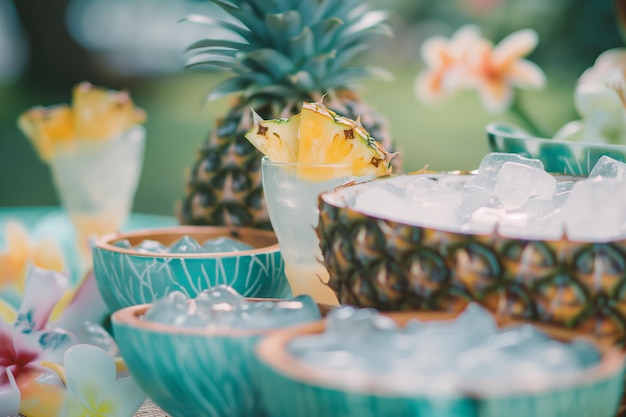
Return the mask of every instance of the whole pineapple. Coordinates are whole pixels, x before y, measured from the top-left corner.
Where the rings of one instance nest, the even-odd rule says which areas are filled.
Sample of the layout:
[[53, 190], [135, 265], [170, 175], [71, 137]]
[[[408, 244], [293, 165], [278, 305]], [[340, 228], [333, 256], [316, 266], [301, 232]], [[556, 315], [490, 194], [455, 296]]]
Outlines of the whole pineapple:
[[[209, 137], [200, 149], [187, 181], [185, 197], [177, 211], [181, 224], [220, 225], [271, 228], [262, 191], [260, 160], [262, 155], [243, 136], [253, 125], [252, 108], [264, 119], [288, 117], [299, 112], [303, 101], [323, 101], [326, 106], [351, 119], [359, 118], [365, 129], [387, 149], [392, 150], [391, 141], [384, 119], [361, 101], [355, 91], [355, 79], [388, 76], [382, 69], [351, 64], [353, 59], [368, 48], [366, 42], [373, 37], [391, 33], [385, 22], [386, 13], [370, 9], [362, 0], [209, 0], [230, 15], [229, 21], [202, 15], [187, 16], [186, 21], [203, 25], [219, 31], [219, 36], [199, 40], [189, 47], [188, 66], [231, 71], [234, 75], [215, 87], [207, 96], [208, 102], [231, 94], [237, 94], [233, 105], [224, 117], [217, 119]], [[400, 167], [395, 158], [396, 170]]]

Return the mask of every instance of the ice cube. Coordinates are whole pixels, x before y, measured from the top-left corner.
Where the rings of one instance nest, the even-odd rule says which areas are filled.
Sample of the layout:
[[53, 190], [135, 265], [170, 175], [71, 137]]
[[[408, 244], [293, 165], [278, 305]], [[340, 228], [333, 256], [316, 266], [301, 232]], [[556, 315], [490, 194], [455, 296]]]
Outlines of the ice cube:
[[462, 200], [457, 210], [457, 216], [462, 222], [467, 221], [473, 212], [478, 209], [484, 207], [489, 207], [496, 208], [500, 205], [499, 201], [493, 194], [493, 190], [479, 185], [466, 185], [462, 189]]
[[553, 200], [556, 207], [560, 208], [564, 203], [569, 195], [570, 192], [576, 182], [574, 181], [562, 181], [557, 183], [557, 187], [555, 192], [553, 196]]
[[457, 212], [463, 200], [463, 194], [461, 189], [456, 189], [452, 187], [445, 187], [430, 179], [423, 179], [412, 184], [407, 191], [411, 204], [410, 219], [411, 224], [416, 224], [431, 227], [439, 227], [449, 229], [458, 229], [460, 222]]
[[462, 229], [464, 231], [479, 234], [487, 234], [491, 233], [495, 230], [500, 218], [506, 215], [506, 211], [500, 208], [480, 207], [472, 212], [468, 219], [464, 223]]
[[168, 253], [169, 249], [166, 246], [159, 242], [154, 240], [146, 239], [139, 243], [134, 249], [140, 252], [145, 253], [153, 253], [157, 254]]
[[594, 345], [587, 341], [582, 339], [576, 339], [571, 342], [565, 345], [575, 353], [578, 359], [578, 369], [584, 369], [593, 366], [597, 365], [601, 360], [601, 355], [597, 348]]
[[245, 251], [253, 249], [253, 246], [239, 240], [228, 237], [220, 237], [211, 239], [204, 242], [203, 247], [204, 251], [208, 253], [228, 252]]
[[626, 180], [626, 164], [605, 155], [603, 155], [597, 162], [590, 173], [588, 178], [597, 178], [595, 177], [611, 178], [621, 180]]
[[508, 163], [514, 163], [538, 169], [544, 171], [544, 165], [540, 160], [527, 158], [518, 154], [508, 153], [501, 153], [493, 152], [495, 153], [490, 153], [484, 156], [479, 166], [478, 173], [481, 176], [485, 176], [494, 178], [499, 175], [500, 172], [504, 165]]
[[357, 195], [353, 206], [354, 210], [375, 216], [382, 217], [398, 221], [406, 221], [411, 210], [411, 207], [408, 200], [395, 194], [391, 191], [382, 187], [372, 186]]
[[170, 325], [183, 325], [186, 321], [188, 316], [189, 304], [187, 295], [179, 291], [174, 291], [155, 301], [151, 307], [150, 306], [144, 315], [144, 319], [150, 321]]
[[344, 306], [331, 310], [327, 316], [326, 332], [344, 337], [348, 336], [357, 338], [366, 337], [379, 330], [388, 330], [397, 328], [395, 322], [390, 318], [380, 315], [376, 310], [367, 308], [356, 308], [349, 306]]
[[503, 236], [521, 238], [552, 240], [558, 240], [563, 236], [564, 226], [563, 218], [552, 199], [532, 198], [519, 209], [508, 212], [499, 219], [498, 232]]
[[620, 237], [621, 229], [624, 224], [626, 209], [626, 195], [624, 191], [626, 187], [626, 181], [597, 177], [592, 179], [577, 182], [572, 189], [561, 210], [564, 218], [566, 231], [569, 238], [576, 241], [605, 241]]
[[130, 243], [127, 239], [121, 239], [123, 240], [119, 240], [113, 243], [113, 246], [120, 248], [127, 249], [132, 249], [132, 245]]
[[249, 303], [244, 315], [242, 325], [247, 328], [263, 329], [278, 328], [300, 324], [315, 321], [321, 319], [321, 315], [318, 307], [310, 296], [303, 295], [294, 298], [290, 300], [253, 302]]
[[195, 303], [198, 309], [202, 311], [234, 311], [244, 309], [247, 305], [247, 300], [231, 287], [226, 285], [221, 284], [203, 291], [198, 294], [195, 299]]
[[525, 204], [532, 197], [536, 197], [544, 199], [551, 199], [555, 193], [556, 187], [556, 179], [542, 169], [518, 163], [511, 162], [507, 162], [501, 168], [496, 179], [494, 193], [506, 209], [510, 210], [518, 208]]
[[169, 247], [169, 253], [183, 254], [187, 253], [188, 254], [201, 253], [205, 252], [202, 246], [194, 239], [189, 236], [185, 235]]

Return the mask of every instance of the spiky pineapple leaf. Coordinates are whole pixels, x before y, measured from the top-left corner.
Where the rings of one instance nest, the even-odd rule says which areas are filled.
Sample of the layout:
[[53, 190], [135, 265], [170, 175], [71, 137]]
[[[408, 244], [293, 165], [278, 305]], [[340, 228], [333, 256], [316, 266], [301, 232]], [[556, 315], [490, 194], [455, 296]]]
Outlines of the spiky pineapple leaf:
[[276, 80], [282, 80], [286, 75], [291, 74], [295, 70], [293, 61], [280, 52], [272, 49], [260, 49], [251, 52], [246, 55], [245, 58], [246, 63], [251, 64], [257, 69], [271, 75]]
[[292, 7], [289, 0], [249, 0], [247, 1], [261, 13], [258, 14], [277, 14], [285, 12], [287, 10], [292, 9]]
[[210, 53], [199, 53], [191, 57], [186, 60], [186, 68], [191, 68], [199, 66], [206, 66], [218, 68], [233, 68], [236, 63], [235, 57], [231, 56], [225, 56], [220, 54]]
[[361, 78], [377, 78], [387, 80], [392, 78], [391, 72], [378, 67], [368, 66], [364, 67], [350, 67], [341, 69], [326, 79], [326, 85], [330, 88], [340, 88], [347, 85], [350, 86], [352, 81]]
[[367, 44], [358, 43], [347, 48], [338, 50], [336, 54], [334, 59], [330, 63], [329, 72], [333, 73], [343, 67], [361, 53], [367, 51], [369, 47]]
[[341, 36], [340, 40], [338, 40], [335, 46], [340, 49], [350, 47], [356, 44], [359, 44], [364, 42], [370, 38], [377, 37], [381, 36], [381, 35], [390, 37], [393, 36], [393, 32], [389, 26], [385, 24], [379, 24], [368, 29], [360, 32], [354, 32], [346, 36]]
[[302, 20], [301, 15], [296, 11], [292, 10], [284, 13], [274, 14], [270, 14], [266, 16], [266, 21], [270, 34], [278, 46], [277, 49], [282, 49], [286, 44], [288, 39], [298, 35], [302, 29]]
[[252, 78], [240, 77], [234, 77], [225, 80], [220, 83], [213, 88], [205, 98], [205, 101], [208, 102], [216, 100], [230, 94], [235, 93], [239, 93], [243, 91], [255, 82]]
[[293, 57], [293, 61], [297, 63], [306, 58], [311, 57], [315, 53], [315, 49], [314, 38], [312, 31], [307, 27], [305, 27], [300, 34], [290, 39], [289, 40], [288, 50], [289, 54]]
[[236, 34], [242, 31], [246, 31], [249, 32], [249, 30], [245, 25], [238, 21], [231, 22], [219, 19], [210, 16], [195, 14], [191, 14], [181, 19], [180, 22], [184, 22], [193, 23], [204, 25], [212, 27], [222, 28], [232, 33]]
[[309, 73], [305, 71], [298, 71], [297, 73], [290, 77], [290, 80], [295, 87], [299, 90], [304, 91], [314, 91], [316, 87], [315, 82]]
[[314, 29], [314, 36], [318, 41], [319, 49], [323, 51], [327, 51], [335, 41], [336, 35], [345, 22], [337, 17], [330, 17], [320, 22], [320, 24], [316, 25]]
[[244, 46], [248, 44], [248, 42], [244, 40], [241, 42], [231, 40], [210, 38], [206, 38], [197, 41], [193, 43], [186, 48], [185, 52], [189, 52], [195, 50], [209, 48], [218, 47], [229, 48], [239, 50]]

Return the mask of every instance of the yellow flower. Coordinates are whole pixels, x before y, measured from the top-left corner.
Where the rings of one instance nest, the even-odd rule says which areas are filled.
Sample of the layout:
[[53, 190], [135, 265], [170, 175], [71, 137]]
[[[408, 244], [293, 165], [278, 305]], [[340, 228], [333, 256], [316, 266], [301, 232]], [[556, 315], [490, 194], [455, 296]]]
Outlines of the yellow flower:
[[544, 72], [535, 64], [523, 58], [535, 49], [538, 42], [538, 35], [534, 30], [526, 29], [512, 33], [495, 46], [487, 40], [474, 44], [475, 49], [468, 54], [468, 76], [469, 84], [476, 88], [485, 108], [492, 113], [501, 113], [509, 109], [514, 99], [514, 88], [527, 88], [540, 89], [546, 86], [546, 78]]

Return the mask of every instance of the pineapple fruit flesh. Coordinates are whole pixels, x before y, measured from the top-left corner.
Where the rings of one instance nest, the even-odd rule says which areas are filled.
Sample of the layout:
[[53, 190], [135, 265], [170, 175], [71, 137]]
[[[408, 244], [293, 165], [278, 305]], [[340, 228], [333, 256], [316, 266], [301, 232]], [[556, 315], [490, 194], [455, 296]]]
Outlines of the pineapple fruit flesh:
[[[185, 195], [176, 211], [181, 224], [222, 225], [270, 228], [262, 190], [260, 160], [263, 154], [246, 140], [245, 134], [254, 126], [251, 108], [264, 120], [276, 120], [275, 125], [265, 124], [271, 131], [295, 114], [299, 113], [303, 102], [319, 102], [324, 96], [324, 105], [352, 120], [360, 119], [365, 129], [387, 149], [393, 149], [385, 119], [360, 99], [355, 90], [358, 79], [387, 76], [383, 70], [354, 64], [354, 58], [367, 49], [368, 43], [372, 38], [391, 33], [385, 22], [386, 12], [371, 9], [363, 0], [329, 0], [319, 1], [279, 0], [268, 2], [249, 0], [209, 0], [227, 13], [228, 18], [199, 15], [187, 16], [186, 21], [217, 31], [220, 35], [198, 40], [188, 47], [188, 66], [231, 72], [232, 76], [213, 88], [206, 97], [209, 101], [236, 94], [236, 99], [224, 117], [217, 119], [206, 142], [201, 147], [186, 182]], [[273, 154], [274, 158], [292, 158], [294, 150], [284, 156]], [[397, 172], [400, 168], [398, 158], [394, 158], [394, 167]], [[269, 143], [265, 149], [277, 147]]]
[[256, 148], [274, 162], [296, 162], [301, 165], [298, 172], [311, 180], [327, 180], [324, 170], [306, 168], [309, 164], [348, 164], [351, 176], [381, 176], [391, 173], [390, 162], [393, 156], [386, 152], [382, 145], [370, 136], [358, 122], [336, 114], [321, 103], [311, 103], [305, 102], [302, 106], [301, 112], [288, 119], [263, 120], [254, 112], [254, 126], [244, 135]]
[[134, 125], [144, 123], [146, 118], [145, 112], [141, 109], [136, 107], [126, 91], [116, 91], [94, 86], [86, 81], [74, 87], [72, 97], [72, 105], [62, 104], [48, 107], [37, 106], [27, 110], [18, 117], [18, 126], [33, 145], [39, 156], [43, 161], [48, 162], [52, 159], [56, 150], [62, 147], [66, 148], [70, 146], [77, 140], [100, 140], [114, 137], [123, 132]]

